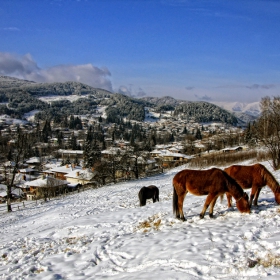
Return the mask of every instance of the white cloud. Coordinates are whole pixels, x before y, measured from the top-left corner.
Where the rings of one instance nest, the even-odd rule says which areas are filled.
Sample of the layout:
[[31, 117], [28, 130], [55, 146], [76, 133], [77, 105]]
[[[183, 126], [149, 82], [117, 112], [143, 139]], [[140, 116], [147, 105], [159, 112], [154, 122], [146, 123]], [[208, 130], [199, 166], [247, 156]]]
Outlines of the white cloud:
[[117, 91], [119, 93], [132, 97], [141, 97], [146, 96], [146, 93], [140, 86], [138, 90], [134, 91], [133, 89], [133, 85], [131, 84], [130, 83], [129, 87], [122, 85], [121, 85]]
[[40, 68], [29, 53], [23, 56], [20, 56], [9, 53], [0, 53], [0, 75], [4, 75], [13, 76], [22, 79], [31, 80], [37, 82], [56, 82], [75, 81], [87, 84], [94, 87], [101, 88], [112, 91], [112, 86], [111, 82], [109, 78], [111, 75], [110, 71], [106, 68], [100, 68], [96, 67], [91, 64], [75, 65], [59, 65], [55, 66], [45, 69]]
[[118, 93], [123, 94], [128, 96], [132, 96], [131, 89], [128, 89], [128, 87], [122, 85], [122, 86], [119, 87], [118, 92]]
[[2, 30], [9, 31], [20, 31], [20, 29], [16, 27], [5, 27], [7, 28], [2, 28]]

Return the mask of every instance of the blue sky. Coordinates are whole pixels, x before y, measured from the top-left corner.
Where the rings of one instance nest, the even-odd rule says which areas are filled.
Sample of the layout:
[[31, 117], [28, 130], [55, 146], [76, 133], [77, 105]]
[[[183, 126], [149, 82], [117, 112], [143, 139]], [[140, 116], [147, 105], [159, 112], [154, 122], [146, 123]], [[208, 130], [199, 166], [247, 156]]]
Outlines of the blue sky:
[[0, 74], [41, 82], [48, 82], [74, 80], [115, 92], [120, 92], [134, 96], [172, 96], [178, 99], [193, 100], [255, 102], [266, 96], [278, 96], [280, 87], [280, 1], [260, 0], [149, 0], [34, 0], [0, 0]]

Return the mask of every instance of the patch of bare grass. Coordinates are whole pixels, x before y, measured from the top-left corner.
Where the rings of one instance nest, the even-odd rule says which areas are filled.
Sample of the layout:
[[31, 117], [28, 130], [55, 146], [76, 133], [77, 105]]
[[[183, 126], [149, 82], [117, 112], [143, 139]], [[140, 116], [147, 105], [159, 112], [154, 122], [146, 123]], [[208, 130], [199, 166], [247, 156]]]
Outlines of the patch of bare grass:
[[136, 231], [140, 230], [144, 232], [147, 232], [151, 230], [159, 230], [161, 225], [162, 221], [159, 215], [157, 214], [156, 214], [141, 222], [140, 222], [136, 228]]
[[266, 268], [272, 266], [280, 267], [280, 255], [275, 254], [271, 252], [269, 252], [262, 258], [258, 258], [257, 261], [259, 265], [261, 265]]

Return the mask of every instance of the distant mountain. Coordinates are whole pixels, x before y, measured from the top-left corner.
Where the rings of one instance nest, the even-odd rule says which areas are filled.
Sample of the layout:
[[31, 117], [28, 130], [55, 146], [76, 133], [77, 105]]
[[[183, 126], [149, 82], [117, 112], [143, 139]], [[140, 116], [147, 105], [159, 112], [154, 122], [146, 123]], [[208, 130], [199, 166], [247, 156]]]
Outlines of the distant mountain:
[[27, 85], [35, 84], [35, 82], [26, 80], [19, 79], [7, 76], [0, 76], [0, 89], [18, 87], [22, 86]]
[[261, 112], [259, 102], [248, 103], [234, 102], [214, 102], [212, 103], [232, 113], [241, 121], [246, 124], [255, 120], [260, 116]]
[[[159, 116], [155, 118], [178, 118], [200, 122], [205, 122], [218, 121], [233, 124], [245, 124], [258, 114], [257, 102], [254, 106], [246, 106], [242, 103], [225, 103], [215, 104], [207, 102], [178, 100], [169, 96], [159, 97], [145, 97], [137, 99], [121, 94], [113, 93], [103, 89], [96, 88], [77, 82], [36, 83], [32, 81], [28, 81], [0, 75], [0, 114], [12, 115], [21, 118], [27, 113], [33, 110], [39, 111], [39, 118], [45, 118], [48, 116], [53, 116], [59, 121], [63, 115], [75, 115], [90, 114], [94, 111], [97, 112], [97, 107], [103, 107], [105, 114], [110, 121], [119, 123], [124, 119], [128, 120], [145, 121], [145, 115]], [[51, 101], [52, 96], [58, 97]], [[71, 99], [67, 98], [72, 96], [76, 98]]]
[[0, 93], [13, 94], [13, 93], [24, 92], [31, 94], [33, 96], [59, 95], [79, 95], [92, 94], [98, 97], [105, 97], [113, 93], [106, 90], [92, 87], [78, 82], [65, 82], [43, 83], [37, 83], [30, 81], [22, 80], [14, 78], [4, 76], [0, 76]]
[[233, 112], [237, 114], [241, 114], [241, 113], [252, 116], [253, 117], [257, 117], [259, 116], [261, 112], [259, 102], [248, 103], [234, 102], [213, 102], [214, 104], [231, 112]]

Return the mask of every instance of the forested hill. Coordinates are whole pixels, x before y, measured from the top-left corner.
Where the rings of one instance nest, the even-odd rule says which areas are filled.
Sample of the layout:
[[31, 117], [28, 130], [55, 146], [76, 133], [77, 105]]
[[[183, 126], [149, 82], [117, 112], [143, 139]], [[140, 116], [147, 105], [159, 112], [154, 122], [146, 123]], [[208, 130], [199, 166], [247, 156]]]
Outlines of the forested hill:
[[201, 101], [197, 102], [192, 102], [180, 104], [175, 108], [174, 112], [174, 116], [180, 116], [180, 118], [188, 120], [194, 119], [197, 122], [206, 122], [221, 121], [227, 123], [233, 124], [233, 125], [237, 124], [238, 120], [234, 115], [223, 109], [213, 104], [206, 102]]
[[[37, 83], [5, 76], [0, 76], [0, 110], [0, 114], [6, 114], [18, 118], [22, 118], [24, 114], [34, 110], [40, 111], [37, 118], [41, 119], [50, 118], [54, 118], [58, 121], [64, 118], [64, 115], [80, 115], [91, 114], [97, 111], [97, 107], [103, 106], [104, 108], [108, 122], [119, 122], [123, 119], [141, 121], [145, 121], [145, 114], [151, 110], [163, 114], [168, 111], [171, 116], [179, 117], [183, 119], [201, 122], [220, 121], [232, 124], [236, 124], [238, 120], [234, 115], [215, 105], [205, 102], [194, 102], [179, 100], [166, 96], [161, 98], [147, 97], [139, 99], [133, 98], [122, 94], [112, 93], [106, 90], [92, 87], [78, 82], [48, 83]], [[48, 102], [41, 98], [51, 96], [60, 97], [54, 101]], [[70, 100], [68, 96], [74, 96], [77, 98]]]
[[61, 96], [74, 95], [72, 94], [79, 95], [93, 94], [97, 97], [101, 97], [103, 98], [112, 94], [112, 93], [106, 90], [92, 87], [82, 83], [76, 82], [67, 82], [59, 83], [61, 82], [47, 83], [37, 83], [29, 81], [12, 78], [4, 76], [0, 76], [0, 93], [8, 96], [11, 94], [23, 92], [29, 93], [33, 96], [59, 95]]
[[191, 120], [198, 122], [206, 122], [219, 121], [235, 125], [239, 122], [243, 122], [234, 115], [228, 111], [218, 106], [211, 103], [200, 101], [190, 101], [178, 100], [173, 98], [169, 96], [159, 98], [157, 97], [145, 97], [141, 99], [151, 103], [156, 107], [157, 111], [161, 112], [165, 110], [169, 110], [173, 111], [173, 116], [179, 117], [188, 121]]

